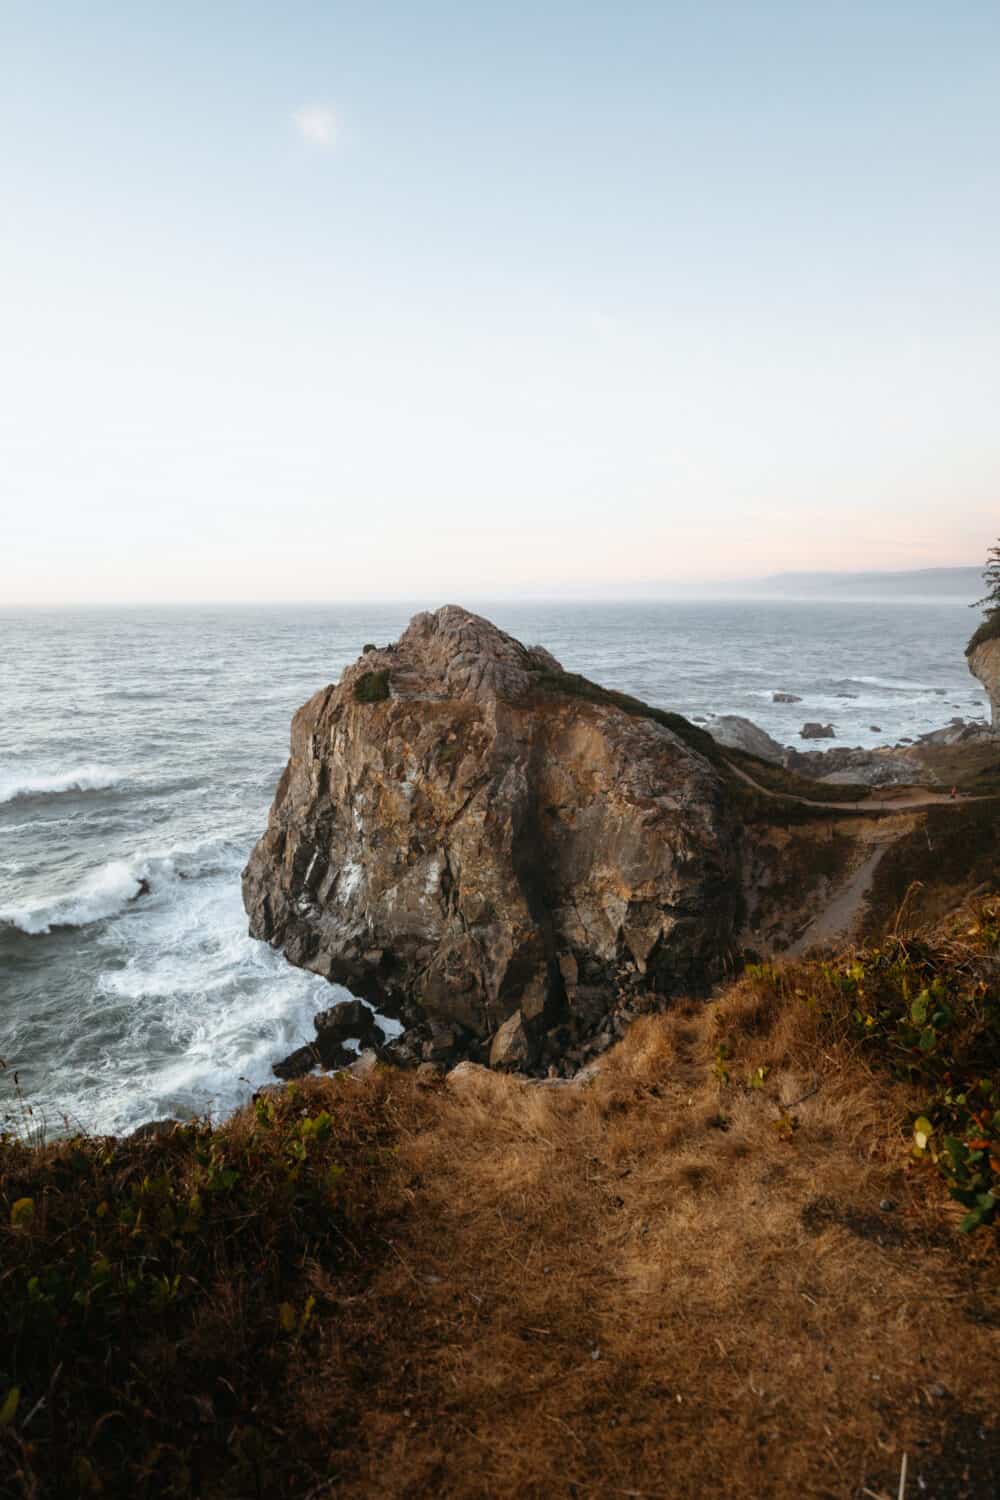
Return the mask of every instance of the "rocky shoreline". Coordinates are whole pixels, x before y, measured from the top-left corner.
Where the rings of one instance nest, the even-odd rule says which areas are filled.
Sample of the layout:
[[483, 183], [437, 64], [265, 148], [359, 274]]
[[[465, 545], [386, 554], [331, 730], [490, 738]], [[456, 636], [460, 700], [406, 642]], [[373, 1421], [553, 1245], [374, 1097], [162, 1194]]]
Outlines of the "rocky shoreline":
[[[274, 1065], [280, 1079], [383, 1061], [432, 1076], [465, 1061], [540, 1078], [569, 1079], [618, 1041], [636, 1015], [662, 1008], [672, 995], [705, 993], [738, 963], [753, 919], [781, 931], [780, 902], [804, 916], [830, 888], [827, 824], [788, 845], [789, 807], [824, 807], [802, 795], [808, 784], [868, 788], [942, 784], [927, 756], [936, 749], [992, 741], [992, 727], [957, 719], [911, 744], [807, 750], [780, 745], [750, 720], [722, 715], [700, 727], [565, 672], [545, 649], [528, 648], [469, 611], [452, 606], [415, 618], [397, 643], [366, 648], [337, 684], [322, 689], [294, 716], [291, 757], [277, 789], [267, 828], [243, 873], [250, 932], [356, 996], [316, 1014], [314, 1039]], [[847, 873], [867, 858], [867, 845], [840, 840]], [[802, 738], [831, 738], [834, 726], [805, 723]], [[762, 786], [770, 766], [800, 790]], [[387, 1039], [374, 1011], [401, 1023], [401, 1034]]]

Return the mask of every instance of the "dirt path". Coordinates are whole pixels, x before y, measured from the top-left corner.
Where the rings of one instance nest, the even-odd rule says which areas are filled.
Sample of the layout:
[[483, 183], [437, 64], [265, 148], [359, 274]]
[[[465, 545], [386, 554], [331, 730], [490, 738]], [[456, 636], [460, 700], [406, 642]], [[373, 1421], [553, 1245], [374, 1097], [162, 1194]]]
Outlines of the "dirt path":
[[872, 886], [876, 869], [886, 851], [902, 833], [880, 840], [873, 845], [870, 853], [848, 878], [831, 899], [793, 943], [783, 951], [783, 956], [798, 957], [815, 947], [852, 935]]
[[[881, 836], [869, 839], [872, 849], [834, 893], [824, 908], [814, 916], [802, 933], [781, 953], [791, 957], [801, 956], [812, 948], [854, 935], [866, 899], [871, 889], [877, 867], [889, 847], [912, 828], [913, 824], [902, 818], [902, 826], [885, 836], [885, 824], [868, 825], [879, 828]], [[995, 800], [988, 797], [967, 797], [953, 798], [947, 793], [929, 792], [920, 788], [894, 788], [880, 798], [869, 797], [859, 802], [828, 802], [776, 791], [763, 785], [730, 761], [729, 766], [737, 776], [760, 793], [773, 799], [791, 801], [829, 813], [834, 810], [850, 817], [867, 812], [883, 814], [909, 814], [933, 807], [948, 806], [956, 810], [969, 803]]]
[[972, 798], [968, 797], [952, 798], [950, 794], [929, 792], [922, 789], [900, 788], [897, 794], [880, 798], [869, 797], [859, 802], [834, 802], [810, 799], [793, 793], [776, 791], [763, 785], [729, 760], [728, 765], [737, 776], [760, 793], [777, 800], [787, 800], [826, 811], [834, 810], [852, 813], [871, 811], [893, 812], [898, 811], [911, 811], [934, 806], [946, 805], [958, 808], [972, 801], [982, 801], [991, 799], [980, 797]]

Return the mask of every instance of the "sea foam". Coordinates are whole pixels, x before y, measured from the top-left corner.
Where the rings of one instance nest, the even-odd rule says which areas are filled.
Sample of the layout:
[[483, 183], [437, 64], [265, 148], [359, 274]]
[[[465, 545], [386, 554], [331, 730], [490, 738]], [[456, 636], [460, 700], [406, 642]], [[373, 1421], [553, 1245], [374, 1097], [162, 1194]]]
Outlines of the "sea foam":
[[113, 767], [97, 764], [88, 764], [53, 773], [33, 773], [21, 770], [0, 775], [0, 805], [22, 799], [39, 798], [75, 792], [85, 792], [105, 790], [117, 784], [121, 774]]
[[200, 845], [176, 847], [164, 852], [113, 860], [91, 872], [69, 892], [55, 894], [38, 901], [0, 908], [0, 924], [15, 928], [29, 936], [46, 935], [56, 928], [78, 928], [116, 916], [144, 891], [154, 894], [174, 882], [218, 873], [233, 863], [233, 848], [226, 840], [210, 840]]
[[0, 908], [0, 923], [17, 929], [29, 936], [45, 935], [57, 927], [80, 927], [116, 914], [140, 893], [143, 880], [149, 878], [144, 872], [145, 862], [114, 860], [84, 878], [77, 887], [65, 894], [35, 903]]

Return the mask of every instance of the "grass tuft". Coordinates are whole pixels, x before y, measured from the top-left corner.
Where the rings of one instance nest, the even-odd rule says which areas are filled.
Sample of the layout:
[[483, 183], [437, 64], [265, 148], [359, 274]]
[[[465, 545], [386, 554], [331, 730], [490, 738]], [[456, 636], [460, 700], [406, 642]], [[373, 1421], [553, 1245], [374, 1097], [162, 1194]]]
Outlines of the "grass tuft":
[[370, 704], [384, 701], [390, 697], [390, 674], [388, 669], [383, 669], [378, 671], [362, 673], [354, 683], [354, 698], [358, 703]]

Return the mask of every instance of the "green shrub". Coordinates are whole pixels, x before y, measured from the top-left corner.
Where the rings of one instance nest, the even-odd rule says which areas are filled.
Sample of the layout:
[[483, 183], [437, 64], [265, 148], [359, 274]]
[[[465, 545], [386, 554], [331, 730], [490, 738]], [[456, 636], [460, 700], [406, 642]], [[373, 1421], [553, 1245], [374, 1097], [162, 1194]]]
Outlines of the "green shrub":
[[1000, 608], [991, 611], [972, 635], [965, 649], [965, 655], [970, 655], [980, 645], [987, 641], [1000, 638]]
[[[260, 1095], [255, 1105], [218, 1128], [199, 1121], [150, 1139], [74, 1138], [39, 1147], [0, 1133], [0, 1496], [84, 1494], [131, 1497], [305, 1493], [312, 1460], [304, 1432], [291, 1450], [279, 1433], [299, 1409], [298, 1379], [315, 1335], [319, 1301], [357, 1293], [377, 1263], [382, 1219], [391, 1203], [393, 1079], [377, 1077], [367, 1087], [319, 1079]], [[226, 1476], [206, 1488], [206, 1475]]]
[[387, 668], [373, 672], [365, 672], [356, 681], [354, 687], [354, 697], [357, 702], [368, 704], [380, 702], [390, 698], [390, 674]]

